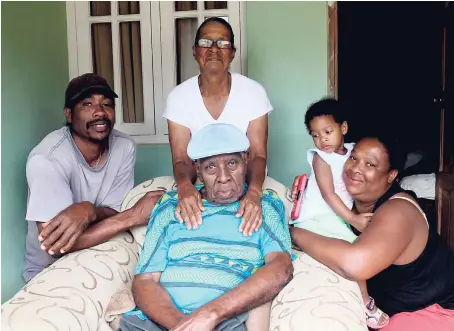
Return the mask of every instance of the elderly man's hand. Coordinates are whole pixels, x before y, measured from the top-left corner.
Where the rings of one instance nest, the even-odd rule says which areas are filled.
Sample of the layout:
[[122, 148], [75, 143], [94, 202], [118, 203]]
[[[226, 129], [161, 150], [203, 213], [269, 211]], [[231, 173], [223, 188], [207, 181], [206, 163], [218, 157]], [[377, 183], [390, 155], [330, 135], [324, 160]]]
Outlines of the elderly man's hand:
[[178, 204], [175, 213], [176, 218], [178, 219], [180, 223], [185, 223], [188, 230], [192, 228], [197, 229], [202, 223], [202, 212], [204, 209], [201, 196], [195, 187], [190, 183], [186, 184], [182, 184], [178, 186]]
[[217, 316], [212, 312], [205, 310], [202, 308], [195, 311], [191, 314], [182, 320], [177, 326], [170, 331], [214, 331], [218, 323]]
[[260, 191], [253, 189], [249, 186], [248, 190], [241, 200], [240, 205], [236, 217], [242, 217], [242, 221], [239, 228], [239, 231], [248, 236], [252, 235], [254, 231], [258, 231], [262, 223], [261, 193]]
[[81, 202], [72, 205], [61, 212], [50, 221], [43, 224], [43, 228], [38, 238], [42, 242], [41, 249], [46, 250], [51, 255], [58, 254], [62, 254], [68, 251], [76, 242], [79, 237], [90, 223], [96, 219], [96, 210], [94, 205], [88, 202]]

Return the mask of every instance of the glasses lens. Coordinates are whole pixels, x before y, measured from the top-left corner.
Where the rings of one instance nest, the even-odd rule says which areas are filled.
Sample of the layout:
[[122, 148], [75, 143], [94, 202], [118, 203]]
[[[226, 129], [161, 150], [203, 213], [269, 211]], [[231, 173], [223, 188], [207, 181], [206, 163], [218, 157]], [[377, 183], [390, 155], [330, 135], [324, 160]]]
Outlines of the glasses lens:
[[212, 40], [204, 39], [199, 39], [198, 42], [198, 46], [204, 48], [210, 48], [212, 46], [213, 42]]
[[218, 48], [223, 49], [227, 48], [231, 48], [231, 44], [230, 41], [220, 40], [218, 40], [217, 43]]

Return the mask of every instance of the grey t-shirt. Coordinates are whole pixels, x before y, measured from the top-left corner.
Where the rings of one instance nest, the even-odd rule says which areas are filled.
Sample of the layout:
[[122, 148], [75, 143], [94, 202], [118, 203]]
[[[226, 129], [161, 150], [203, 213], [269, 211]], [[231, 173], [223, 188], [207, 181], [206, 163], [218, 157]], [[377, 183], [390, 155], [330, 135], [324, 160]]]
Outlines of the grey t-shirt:
[[68, 127], [64, 127], [47, 135], [30, 153], [26, 167], [26, 173], [29, 190], [26, 218], [28, 222], [28, 232], [26, 240], [26, 252], [23, 276], [27, 282], [42, 270], [56, 260], [46, 252], [40, 249], [38, 238], [37, 222], [48, 222], [64, 209], [73, 204], [83, 201], [89, 201], [97, 207], [109, 207], [119, 212], [123, 200], [134, 184], [134, 168], [136, 153], [135, 142], [127, 135], [114, 130], [110, 133], [108, 155], [106, 161], [98, 168], [92, 168], [88, 165], [75, 143]]

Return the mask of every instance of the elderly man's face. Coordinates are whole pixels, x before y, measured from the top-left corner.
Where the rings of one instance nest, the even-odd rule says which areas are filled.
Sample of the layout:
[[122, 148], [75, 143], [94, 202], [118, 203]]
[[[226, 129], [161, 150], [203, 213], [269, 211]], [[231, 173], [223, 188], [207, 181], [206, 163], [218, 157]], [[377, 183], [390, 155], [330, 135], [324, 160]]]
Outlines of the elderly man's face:
[[203, 189], [204, 198], [211, 202], [222, 204], [232, 203], [239, 200], [243, 193], [246, 178], [247, 164], [247, 158], [245, 153], [236, 153], [232, 154], [226, 154], [210, 157], [200, 160], [196, 163], [197, 171], [199, 178], [204, 184], [204, 191]]

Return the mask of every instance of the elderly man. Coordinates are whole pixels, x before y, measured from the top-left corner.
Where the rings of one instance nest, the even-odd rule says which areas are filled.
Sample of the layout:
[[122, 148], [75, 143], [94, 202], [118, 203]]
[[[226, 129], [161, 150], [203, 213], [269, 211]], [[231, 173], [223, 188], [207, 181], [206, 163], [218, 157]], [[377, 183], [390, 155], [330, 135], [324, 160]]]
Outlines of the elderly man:
[[94, 246], [135, 225], [146, 224], [154, 204], [163, 192], [147, 195], [133, 210], [117, 215], [124, 197], [133, 186], [134, 181], [135, 143], [130, 137], [113, 129], [115, 122], [115, 100], [118, 96], [110, 87], [105, 79], [92, 73], [88, 73], [71, 80], [66, 90], [64, 112], [67, 122], [66, 126], [47, 135], [31, 152], [27, 162], [26, 171], [29, 193], [26, 217], [28, 224], [25, 263], [23, 277], [27, 282], [46, 267], [55, 261], [56, 257], [72, 251]]
[[[238, 230], [241, 219], [235, 216], [239, 207], [239, 201], [246, 191], [247, 151], [249, 142], [245, 134], [235, 127], [227, 124], [213, 124], [202, 129], [193, 136], [188, 146], [188, 154], [196, 163], [197, 174], [203, 185], [196, 187], [201, 194], [204, 208], [202, 224], [196, 229], [189, 230], [174, 216], [178, 201], [177, 191], [167, 192], [154, 209], [150, 220], [144, 245], [137, 267], [132, 289], [137, 308], [124, 316], [121, 321], [121, 331], [188, 330], [233, 330], [238, 331], [247, 329], [259, 331], [270, 321], [267, 305], [292, 278], [293, 269], [290, 256], [291, 244], [282, 201], [274, 193], [265, 191], [261, 201], [263, 212], [263, 226], [251, 236], [245, 236]], [[262, 305], [260, 327], [256, 317], [254, 326], [250, 326], [247, 312]], [[265, 317], [263, 310], [268, 312]]]

